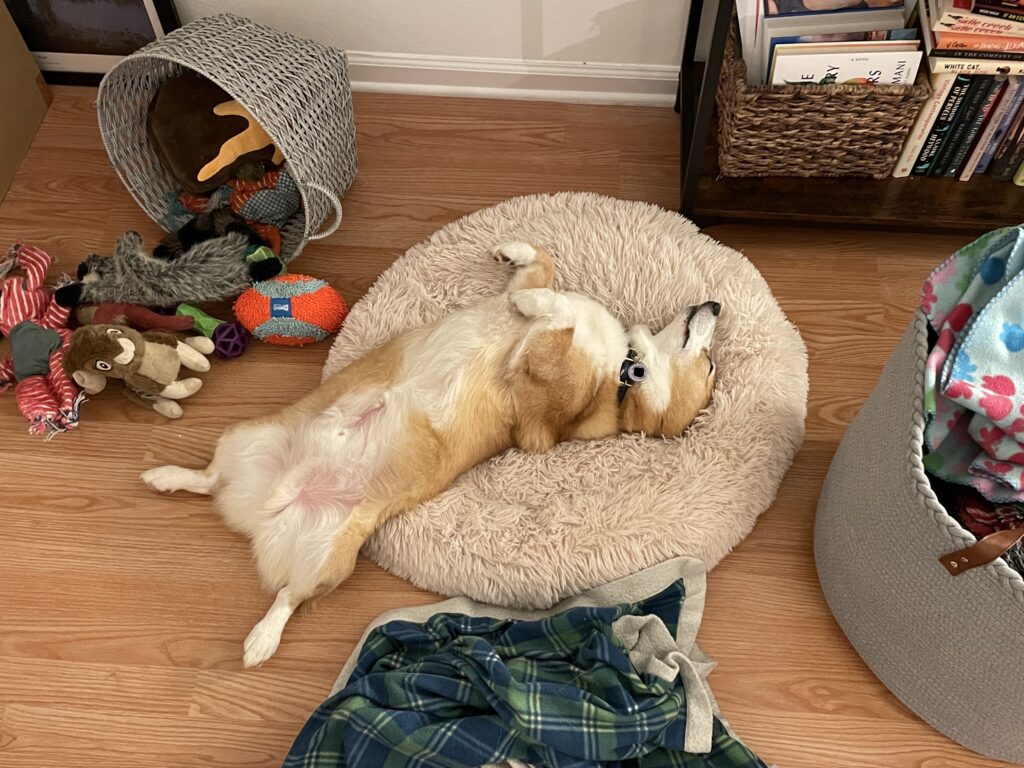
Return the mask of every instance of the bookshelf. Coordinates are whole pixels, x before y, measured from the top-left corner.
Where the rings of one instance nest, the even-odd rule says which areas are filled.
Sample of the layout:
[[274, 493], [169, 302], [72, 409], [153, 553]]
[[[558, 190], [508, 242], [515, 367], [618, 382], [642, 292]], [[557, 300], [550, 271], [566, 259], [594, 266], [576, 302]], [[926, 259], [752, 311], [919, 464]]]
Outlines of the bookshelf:
[[714, 101], [735, 0], [719, 0], [714, 17], [707, 63], [695, 62], [696, 38], [705, 17], [703, 0], [692, 0], [681, 64], [678, 103], [681, 119], [680, 172], [680, 213], [702, 225], [735, 220], [795, 224], [831, 224], [932, 232], [941, 231], [976, 233], [1024, 222], [1024, 188], [983, 175], [964, 183], [950, 178], [919, 177], [875, 179], [865, 178], [721, 177], [718, 172], [717, 126], [714, 115]]

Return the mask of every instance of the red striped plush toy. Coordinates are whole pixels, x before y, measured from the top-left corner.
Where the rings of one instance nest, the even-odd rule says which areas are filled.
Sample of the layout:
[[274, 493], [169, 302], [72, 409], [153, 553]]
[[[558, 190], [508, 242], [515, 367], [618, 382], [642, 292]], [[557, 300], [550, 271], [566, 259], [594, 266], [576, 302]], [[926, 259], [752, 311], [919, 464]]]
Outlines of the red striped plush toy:
[[[20, 268], [26, 275], [7, 277], [0, 285], [0, 334], [10, 337], [11, 355], [0, 362], [0, 393], [14, 384], [16, 399], [20, 410], [30, 424], [29, 431], [33, 434], [55, 434], [77, 427], [81, 398], [78, 388], [66, 375], [62, 366], [62, 358], [70, 338], [70, 332], [66, 327], [71, 310], [58, 305], [45, 288], [44, 281], [53, 260], [46, 252], [32, 246], [18, 244], [11, 249], [6, 259], [0, 260], [0, 278], [11, 270]], [[63, 281], [68, 283], [71, 279], [64, 274]]]

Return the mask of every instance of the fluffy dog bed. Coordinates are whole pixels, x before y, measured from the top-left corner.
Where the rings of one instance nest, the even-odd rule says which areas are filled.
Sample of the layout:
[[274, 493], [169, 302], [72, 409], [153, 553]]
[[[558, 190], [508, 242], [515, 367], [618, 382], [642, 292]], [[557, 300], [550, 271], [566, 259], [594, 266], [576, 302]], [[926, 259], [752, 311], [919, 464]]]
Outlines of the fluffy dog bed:
[[593, 295], [628, 325], [644, 322], [657, 330], [686, 305], [714, 299], [724, 306], [716, 331], [714, 355], [718, 372], [713, 404], [680, 439], [666, 440], [627, 435], [595, 442], [564, 443], [542, 456], [512, 450], [464, 474], [445, 494], [389, 522], [367, 543], [366, 553], [380, 565], [426, 589], [514, 607], [544, 608], [563, 598], [679, 555], [696, 556], [712, 567], [751, 530], [759, 514], [768, 507], [803, 437], [808, 385], [806, 351], [798, 332], [786, 319], [758, 271], [738, 253], [701, 234], [692, 222], [657, 207], [582, 192], [514, 198], [449, 224], [395, 262], [353, 308], [327, 360], [325, 378], [398, 332], [505, 289], [510, 274], [485, 252], [495, 244], [512, 240], [530, 241], [550, 248], [557, 261], [555, 287]]

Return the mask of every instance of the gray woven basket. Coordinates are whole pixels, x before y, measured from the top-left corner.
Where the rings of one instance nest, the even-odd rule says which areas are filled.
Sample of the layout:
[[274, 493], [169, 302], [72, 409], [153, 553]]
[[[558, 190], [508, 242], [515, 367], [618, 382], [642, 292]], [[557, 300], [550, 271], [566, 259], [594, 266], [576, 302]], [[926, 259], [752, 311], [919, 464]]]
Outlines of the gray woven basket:
[[926, 318], [919, 309], [885, 368], [877, 386], [846, 433], [823, 486], [817, 512], [814, 549], [821, 586], [831, 610], [850, 641], [878, 677], [906, 705], [934, 727], [973, 751], [1024, 765], [1024, 677], [1019, 670], [1024, 653], [1024, 579], [1001, 559], [953, 577], [940, 565], [939, 557], [974, 544], [976, 539], [947, 514], [932, 489], [922, 463], [924, 371], [928, 348]]
[[327, 236], [339, 227], [342, 215], [340, 199], [354, 180], [357, 170], [353, 108], [344, 52], [287, 34], [228, 13], [197, 20], [150, 44], [122, 60], [102, 79], [97, 100], [99, 124], [105, 147], [122, 182], [145, 212], [164, 228], [182, 224], [186, 218], [168, 221], [168, 209], [180, 189], [158, 158], [145, 132], [148, 107], [159, 86], [170, 78], [189, 70], [213, 80], [248, 110], [273, 139], [299, 189], [304, 206], [282, 229], [282, 259], [287, 262], [298, 255], [307, 242]]

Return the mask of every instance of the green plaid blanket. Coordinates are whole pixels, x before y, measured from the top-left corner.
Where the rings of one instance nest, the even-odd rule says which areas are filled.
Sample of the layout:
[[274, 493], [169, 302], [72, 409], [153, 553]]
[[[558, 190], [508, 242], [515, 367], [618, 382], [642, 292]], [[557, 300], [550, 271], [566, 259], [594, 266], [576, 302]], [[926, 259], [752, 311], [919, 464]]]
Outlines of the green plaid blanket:
[[346, 686], [322, 704], [300, 732], [284, 764], [287, 768], [480, 766], [514, 760], [556, 768], [615, 766], [645, 768], [765, 768], [765, 764], [738, 741], [718, 718], [708, 718], [711, 733], [696, 737], [711, 748], [700, 755], [686, 751], [688, 698], [704, 708], [711, 697], [687, 695], [704, 683], [695, 672], [705, 660], [702, 655], [695, 666], [675, 641], [686, 588], [681, 578], [647, 599], [608, 606], [580, 606], [533, 620], [439, 613], [422, 622], [393, 620], [369, 632]]

